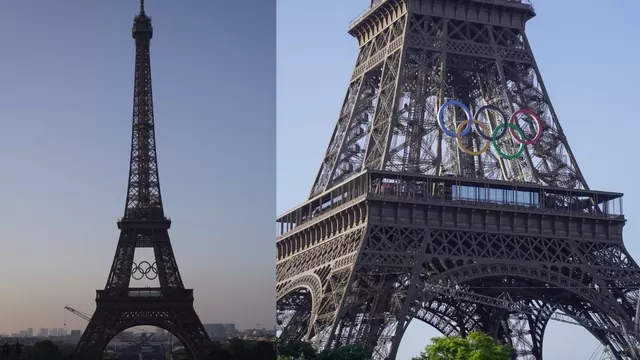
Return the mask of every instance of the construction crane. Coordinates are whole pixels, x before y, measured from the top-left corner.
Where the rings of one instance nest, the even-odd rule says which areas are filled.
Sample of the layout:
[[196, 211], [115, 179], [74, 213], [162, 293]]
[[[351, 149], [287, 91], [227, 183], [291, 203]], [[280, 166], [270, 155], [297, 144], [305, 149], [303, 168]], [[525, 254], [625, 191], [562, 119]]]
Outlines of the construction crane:
[[[144, 334], [141, 336], [141, 340], [137, 340], [129, 338], [121, 334], [117, 334], [116, 337], [122, 341], [128, 343], [132, 345], [137, 346], [141, 345], [149, 341], [150, 338], [154, 336], [153, 332], [152, 334], [148, 335]], [[87, 314], [67, 306], [63, 308], [87, 321], [90, 321], [91, 317]]]
[[[508, 310], [514, 313], [526, 314], [539, 316], [535, 310], [535, 308], [506, 299], [496, 298], [462, 290], [456, 287], [451, 287], [432, 284], [426, 284], [425, 288], [429, 291], [450, 297], [454, 297], [466, 301], [490, 306]], [[629, 347], [628, 351], [633, 359], [638, 359], [638, 355], [636, 350], [638, 347], [638, 333], [639, 323], [634, 324], [633, 332], [631, 333], [623, 326], [612, 326], [600, 324], [590, 319], [577, 316], [569, 316], [565, 314], [553, 312], [548, 319], [589, 328], [607, 331], [621, 334], [627, 342]], [[637, 302], [637, 314], [640, 308], [640, 296]]]

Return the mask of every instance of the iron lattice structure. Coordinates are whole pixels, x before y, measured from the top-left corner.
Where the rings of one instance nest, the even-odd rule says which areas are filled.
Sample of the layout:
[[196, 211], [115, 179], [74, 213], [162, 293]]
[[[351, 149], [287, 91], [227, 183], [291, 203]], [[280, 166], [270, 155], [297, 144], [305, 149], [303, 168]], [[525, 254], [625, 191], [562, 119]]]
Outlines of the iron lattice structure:
[[[141, 1], [141, 11], [134, 19], [133, 34], [136, 43], [132, 139], [128, 188], [124, 216], [118, 222], [118, 227], [121, 231], [114, 259], [105, 289], [97, 291], [96, 309], [77, 347], [79, 358], [86, 360], [99, 360], [108, 342], [117, 334], [131, 327], [144, 325], [161, 327], [173, 333], [182, 343], [189, 353], [191, 359], [199, 360], [207, 358], [210, 340], [193, 306], [193, 290], [185, 289], [172, 248], [168, 232], [172, 221], [164, 215], [160, 188], [155, 139], [150, 60], [150, 40], [152, 36], [151, 18], [144, 13], [144, 5]], [[155, 259], [153, 265], [148, 262], [133, 263], [136, 248], [153, 248]], [[131, 277], [138, 279], [143, 275], [152, 280], [157, 276], [159, 287], [130, 288]]]
[[[620, 360], [634, 355], [623, 333], [606, 329], [633, 329], [640, 270], [623, 245], [622, 194], [589, 190], [553, 109], [525, 33], [525, 23], [536, 15], [532, 5], [519, 0], [378, 0], [350, 26], [349, 33], [359, 41], [360, 50], [338, 120], [308, 201], [278, 218], [277, 259], [278, 324], [281, 342], [307, 340], [324, 349], [357, 343], [371, 349], [375, 359], [394, 359], [403, 334], [412, 318], [424, 321], [448, 336], [481, 330], [513, 346], [519, 359], [542, 359], [543, 333], [551, 315], [558, 311], [578, 320]], [[500, 131], [500, 111], [511, 114], [523, 110], [540, 116], [517, 118], [509, 130], [522, 136], [506, 136], [494, 144], [508, 154], [522, 150], [521, 156], [501, 156], [495, 151], [486, 151], [487, 139], [480, 135], [483, 126], [495, 138]], [[442, 108], [456, 99], [478, 113], [472, 119], [479, 122], [465, 137], [465, 112]], [[473, 300], [488, 297], [507, 300], [529, 310], [525, 312]], [[434, 286], [460, 289], [479, 296], [460, 296], [461, 292], [436, 292]], [[459, 136], [447, 136], [445, 129], [458, 129]]]

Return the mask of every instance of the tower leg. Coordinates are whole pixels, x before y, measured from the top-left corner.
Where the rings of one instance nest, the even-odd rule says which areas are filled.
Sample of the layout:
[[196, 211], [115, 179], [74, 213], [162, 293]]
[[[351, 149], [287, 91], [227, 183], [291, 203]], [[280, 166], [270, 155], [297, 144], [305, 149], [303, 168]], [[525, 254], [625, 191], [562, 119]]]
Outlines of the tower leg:
[[170, 305], [146, 300], [145, 304], [141, 306], [124, 305], [116, 301], [99, 302], [95, 311], [77, 347], [77, 356], [83, 360], [100, 360], [107, 345], [116, 335], [130, 328], [137, 326], [155, 326], [169, 331], [182, 343], [188, 354], [190, 360], [204, 360], [208, 358], [210, 341], [193, 307], [186, 305]]

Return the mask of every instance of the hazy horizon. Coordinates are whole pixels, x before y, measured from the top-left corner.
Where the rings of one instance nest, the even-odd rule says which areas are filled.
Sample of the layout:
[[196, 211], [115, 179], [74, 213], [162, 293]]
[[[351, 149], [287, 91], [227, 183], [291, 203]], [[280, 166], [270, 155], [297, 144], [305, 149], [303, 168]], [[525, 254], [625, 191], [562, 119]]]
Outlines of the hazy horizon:
[[[134, 60], [133, 19], [139, 10], [139, 1], [87, 3], [80, 0], [61, 2], [28, 0], [0, 3], [0, 43], [3, 55], [0, 70], [0, 255], [0, 334], [35, 328], [63, 328], [84, 330], [87, 322], [63, 309], [65, 305], [90, 314], [95, 310], [95, 290], [104, 288], [120, 233], [115, 222], [124, 212], [131, 136]], [[203, 323], [235, 323], [238, 327], [275, 326], [275, 249], [272, 232], [275, 209], [275, 1], [256, 0], [219, 3], [202, 0], [191, 1], [189, 7], [169, 0], [152, 0], [144, 4], [155, 28], [150, 50], [160, 179], [165, 212], [173, 220], [170, 237], [185, 286], [194, 289], [195, 307]]]

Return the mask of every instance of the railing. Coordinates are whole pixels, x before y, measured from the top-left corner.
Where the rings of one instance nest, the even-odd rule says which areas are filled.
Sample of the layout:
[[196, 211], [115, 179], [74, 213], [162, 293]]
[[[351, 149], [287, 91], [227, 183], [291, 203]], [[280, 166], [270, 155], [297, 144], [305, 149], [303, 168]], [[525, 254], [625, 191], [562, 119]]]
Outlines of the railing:
[[468, 179], [453, 178], [438, 180], [434, 178], [421, 179], [417, 178], [394, 179], [382, 177], [373, 180], [369, 194], [377, 197], [404, 199], [414, 201], [437, 201], [457, 203], [457, 204], [492, 208], [497, 207], [516, 210], [524, 210], [562, 215], [589, 216], [605, 218], [622, 218], [623, 212], [622, 194], [550, 188], [533, 185], [510, 183], [496, 184]]
[[[376, 9], [376, 8], [387, 0], [375, 0], [371, 5], [364, 10], [350, 22], [350, 26], [349, 29], [352, 29], [355, 25], [355, 24], [359, 22], [363, 19], [371, 12]], [[533, 4], [531, 0], [482, 0], [487, 2], [502, 3], [508, 3], [528, 5], [531, 11], [535, 11]]]
[[139, 221], [171, 221], [171, 217], [155, 218], [155, 217], [147, 219], [143, 218], [137, 218], [123, 217], [119, 217], [118, 219], [117, 217], [117, 222], [130, 221], [134, 221], [132, 222]]
[[529, 8], [533, 11], [534, 9], [533, 4], [531, 0], [482, 0], [485, 1], [497, 3], [508, 3], [519, 4], [528, 5]]
[[184, 289], [168, 288], [146, 287], [144, 288], [112, 289], [98, 290], [96, 296], [96, 300], [105, 299], [116, 299], [129, 300], [133, 298], [135, 299], [154, 298], [171, 298], [173, 297], [183, 299], [193, 299], [193, 289]]
[[372, 4], [363, 11], [356, 17], [350, 22], [350, 29], [354, 27], [355, 24], [364, 18], [372, 11], [387, 0], [375, 0]]
[[128, 295], [129, 297], [140, 298], [151, 298], [156, 297], [154, 298], [161, 297], [163, 295], [161, 290], [130, 290], [128, 291]]
[[395, 200], [431, 203], [454, 203], [460, 205], [487, 208], [500, 208], [513, 211], [528, 211], [561, 215], [594, 217], [624, 220], [622, 194], [587, 190], [554, 188], [533, 184], [440, 176], [412, 175], [401, 173], [366, 171], [340, 184], [280, 216], [277, 220], [276, 236], [281, 236], [305, 224], [318, 220], [365, 198], [387, 198]]

